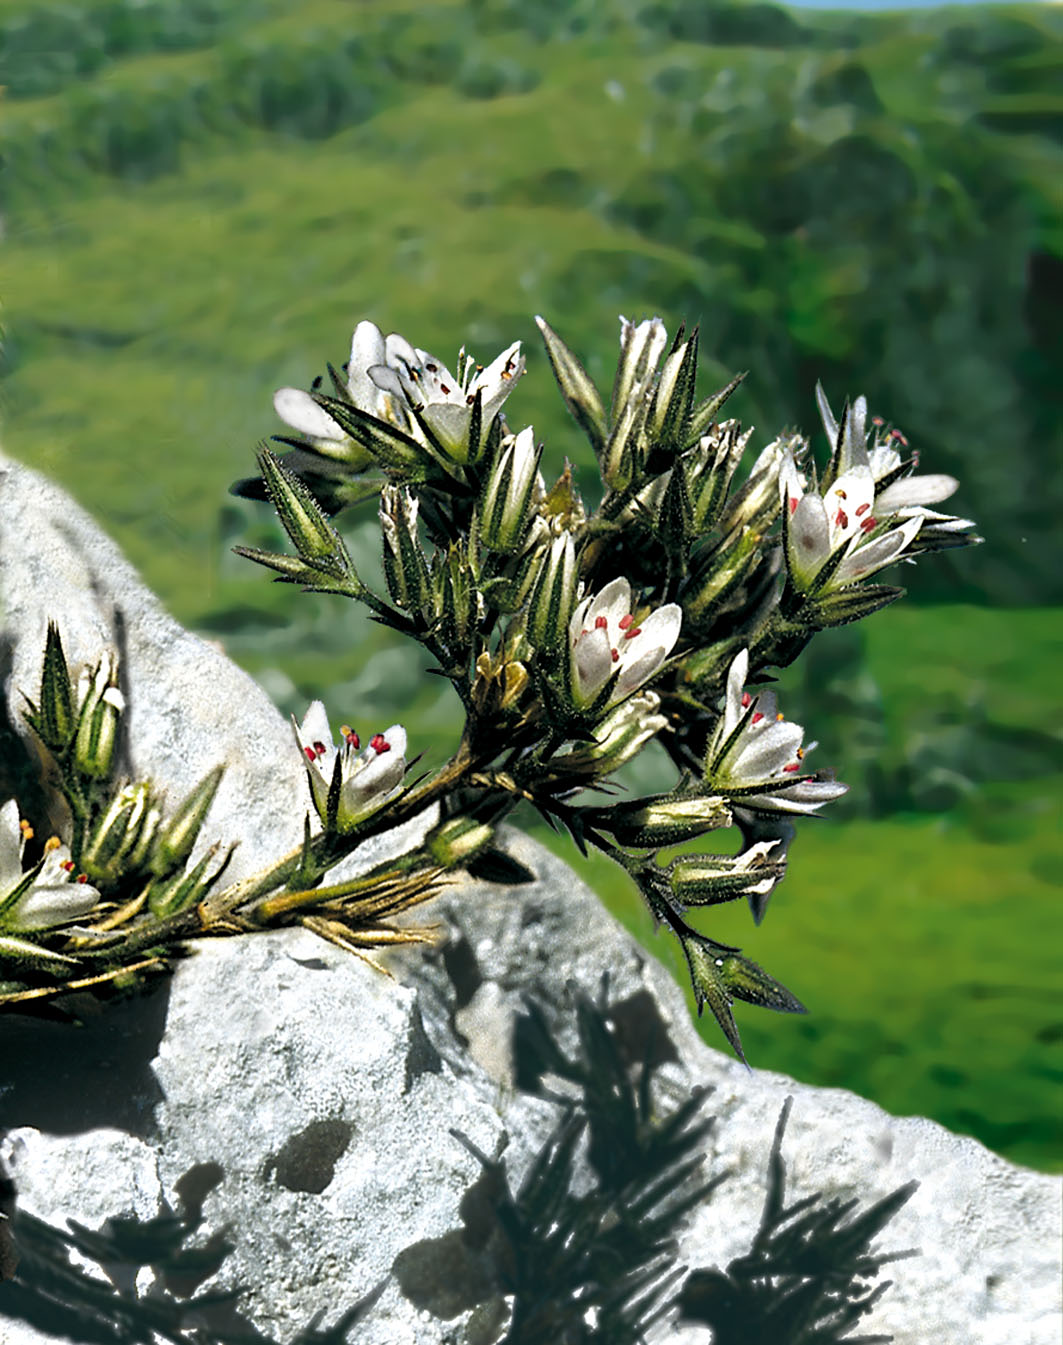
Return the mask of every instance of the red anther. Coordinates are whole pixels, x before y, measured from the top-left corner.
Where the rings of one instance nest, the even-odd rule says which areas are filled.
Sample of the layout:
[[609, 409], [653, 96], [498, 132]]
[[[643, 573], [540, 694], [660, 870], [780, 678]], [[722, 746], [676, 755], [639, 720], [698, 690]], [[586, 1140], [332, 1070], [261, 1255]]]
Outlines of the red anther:
[[607, 618], [603, 615], [599, 615], [595, 621], [595, 629], [607, 629], [608, 625]]
[[474, 394], [468, 394], [466, 397], [466, 403], [468, 406], [472, 406], [476, 399]]
[[318, 757], [325, 755], [326, 751], [324, 744], [319, 741], [315, 741], [312, 745], [314, 754]]
[[877, 526], [877, 520], [874, 516], [870, 515], [865, 519], [861, 521], [861, 529], [865, 532], [869, 532]]
[[73, 860], [61, 861], [60, 867], [68, 873], [73, 871], [74, 867]]
[[383, 734], [379, 733], [370, 738], [369, 746], [379, 755], [391, 750], [391, 746], [386, 740]]
[[743, 692], [741, 699], [741, 704], [742, 708], [748, 708], [752, 701], [751, 693]]
[[628, 640], [635, 638], [641, 634], [641, 627], [635, 627], [626, 630], [623, 637]]
[[847, 516], [841, 508], [839, 508], [834, 521], [836, 525], [842, 528], [846, 528], [848, 525], [848, 520]]
[[305, 747], [304, 751], [307, 758], [312, 764], [316, 761], [317, 755], [312, 747]]
[[350, 747], [357, 750], [360, 746], [360, 740], [358, 734], [352, 730], [346, 733], [345, 740]]
[[751, 724], [755, 725], [764, 719], [764, 714], [758, 711], [754, 713], [751, 720]]
[[86, 873], [82, 873], [77, 876], [76, 882], [84, 884], [88, 882], [88, 877]]
[[613, 663], [618, 662], [620, 657], [619, 652], [615, 647], [611, 651], [611, 659]]
[[434, 373], [438, 372], [438, 366], [433, 363], [427, 363], [425, 367], [429, 372]]
[[878, 416], [874, 416], [871, 423], [877, 427], [881, 427], [884, 423], [883, 417]]
[[451, 390], [445, 384], [444, 386], [441, 382], [440, 387], [444, 395], [449, 395]]
[[631, 614], [627, 614], [619, 620], [618, 626], [622, 630], [627, 630], [632, 624], [634, 620], [633, 616]]
[[864, 502], [855, 511], [856, 516], [859, 517], [868, 511], [871, 507], [869, 502]]
[[800, 762], [794, 762], [788, 764], [783, 767], [783, 771], [789, 773], [796, 773], [800, 768]]
[[798, 505], [798, 499], [794, 497], [790, 497], [789, 502], [789, 510], [791, 517], [795, 512]]

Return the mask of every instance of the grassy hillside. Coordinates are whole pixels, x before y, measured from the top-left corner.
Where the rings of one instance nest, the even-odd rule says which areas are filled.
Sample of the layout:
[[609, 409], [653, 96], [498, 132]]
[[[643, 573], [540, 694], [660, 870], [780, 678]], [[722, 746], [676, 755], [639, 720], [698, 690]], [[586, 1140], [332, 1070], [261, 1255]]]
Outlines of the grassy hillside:
[[[59, 480], [102, 521], [178, 618], [222, 641], [289, 710], [322, 692], [338, 716], [404, 721], [431, 763], [453, 744], [456, 709], [448, 690], [355, 610], [276, 587], [227, 550], [234, 542], [271, 546], [277, 533], [265, 510], [227, 496], [229, 482], [250, 472], [254, 441], [277, 431], [269, 394], [343, 359], [353, 322], [366, 315], [448, 358], [463, 340], [481, 358], [519, 337], [529, 342], [529, 374], [509, 405], [514, 423], [533, 421], [553, 465], [584, 448], [560, 408], [530, 318], [542, 311], [607, 382], [620, 312], [701, 321], [706, 380], [749, 368], [734, 411], [766, 438], [785, 422], [814, 429], [812, 386], [822, 376], [833, 398], [862, 391], [922, 449], [927, 470], [952, 470], [964, 480], [957, 507], [979, 520], [989, 545], [903, 574], [917, 602], [825, 639], [783, 684], [789, 713], [805, 722], [853, 790], [834, 822], [805, 826], [767, 923], [712, 924], [776, 970], [814, 1010], [800, 1021], [747, 1012], [740, 1023], [754, 1062], [865, 1092], [895, 1110], [926, 1112], [1026, 1163], [1063, 1163], [1051, 1120], [1063, 1035], [1048, 966], [1059, 852], [1048, 801], [1058, 786], [1058, 607], [1063, 598], [1055, 552], [1061, 395], [1052, 353], [1059, 348], [1063, 243], [1057, 72], [1061, 16], [1048, 5], [861, 16], [787, 11], [759, 4], [364, 1], [313, 0], [294, 13], [276, 0], [73, 0], [0, 3], [5, 223], [5, 449]], [[371, 511], [350, 521], [358, 564], [371, 572], [378, 544]], [[593, 875], [610, 902], [627, 900], [609, 870]]]

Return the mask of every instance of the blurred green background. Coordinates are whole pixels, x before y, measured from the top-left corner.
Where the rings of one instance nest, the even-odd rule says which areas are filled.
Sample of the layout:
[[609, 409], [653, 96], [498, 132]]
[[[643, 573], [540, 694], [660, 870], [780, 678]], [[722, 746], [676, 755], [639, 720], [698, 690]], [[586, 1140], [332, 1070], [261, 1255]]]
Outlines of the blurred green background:
[[[783, 680], [783, 703], [853, 788], [829, 819], [805, 821], [765, 924], [755, 930], [745, 907], [718, 911], [705, 928], [762, 962], [810, 1006], [807, 1019], [740, 1011], [742, 1038], [754, 1064], [863, 1093], [895, 1113], [924, 1113], [1022, 1163], [1059, 1170], [1063, 1015], [1056, 959], [1060, 944], [1059, 711], [1063, 259], [1062, 12], [1047, 3], [859, 15], [691, 0], [313, 0], [292, 8], [272, 0], [8, 0], [0, 4], [4, 249], [4, 448], [64, 484], [102, 522], [178, 619], [221, 643], [289, 711], [322, 694], [334, 715], [374, 729], [401, 717], [431, 765], [456, 741], [457, 702], [416, 656], [346, 605], [275, 586], [228, 548], [279, 542], [269, 511], [225, 494], [251, 467], [255, 440], [279, 431], [269, 394], [343, 360], [353, 323], [365, 316], [450, 360], [463, 341], [483, 360], [517, 337], [527, 341], [529, 373], [506, 409], [515, 428], [532, 421], [554, 469], [570, 454], [589, 486], [587, 453], [557, 399], [530, 317], [542, 311], [607, 386], [615, 357], [618, 313], [701, 323], [704, 391], [731, 371], [751, 371], [732, 407], [763, 443], [785, 424], [815, 430], [812, 389], [818, 376], [835, 402], [861, 391], [923, 451], [923, 466], [962, 478], [955, 509], [977, 519], [988, 544], [906, 569], [910, 598], [865, 625], [826, 634]], [[676, 962], [616, 870], [594, 863], [584, 869], [603, 897], [670, 966]], [[372, 573], [378, 544], [372, 508], [351, 519], [354, 553]]]

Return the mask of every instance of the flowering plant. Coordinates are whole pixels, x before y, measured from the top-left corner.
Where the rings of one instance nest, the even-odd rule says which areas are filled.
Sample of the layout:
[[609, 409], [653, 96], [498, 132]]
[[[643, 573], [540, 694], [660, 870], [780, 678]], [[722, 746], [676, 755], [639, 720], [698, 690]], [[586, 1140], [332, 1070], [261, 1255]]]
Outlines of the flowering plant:
[[[74, 694], [57, 632], [50, 634], [40, 699], [29, 721], [57, 763], [73, 821], [69, 863], [85, 877], [80, 894], [52, 893], [53, 870], [16, 867], [0, 826], [0, 954], [22, 970], [9, 1001], [73, 982], [43, 964], [57, 956], [86, 980], [113, 978], [196, 932], [229, 933], [296, 921], [349, 948], [415, 940], [420, 934], [390, 917], [431, 895], [450, 869], [512, 882], [530, 877], [497, 843], [497, 825], [521, 803], [619, 863], [632, 877], [657, 921], [680, 941], [700, 1013], [706, 1004], [741, 1057], [733, 1001], [802, 1012], [797, 998], [737, 948], [715, 942], [691, 922], [690, 910], [746, 897], [758, 922], [787, 865], [788, 816], [814, 813], [845, 791], [828, 770], [809, 770], [801, 727], [784, 719], [764, 682], [795, 659], [819, 630], [859, 619], [894, 601], [903, 590], [866, 580], [897, 560], [974, 541], [970, 522], [931, 510], [957, 487], [951, 477], [917, 475], [903, 436], [872, 420], [861, 397], [835, 417], [821, 389], [817, 396], [831, 456], [818, 471], [807, 440], [794, 432], [767, 442], [741, 472], [752, 432], [719, 415], [742, 378], [697, 399], [698, 332], [669, 339], [661, 319], [621, 323], [620, 356], [608, 405], [576, 356], [544, 320], [537, 320], [561, 395], [598, 461], [602, 495], [593, 509], [582, 498], [569, 467], [550, 480], [531, 426], [510, 427], [511, 395], [525, 368], [518, 342], [483, 368], [461, 350], [454, 374], [429, 353], [364, 321], [355, 328], [348, 362], [308, 391], [285, 387], [274, 395], [288, 453], [260, 446], [260, 474], [233, 489], [272, 502], [294, 550], [235, 549], [287, 583], [365, 603], [375, 620], [420, 643], [459, 695], [466, 720], [454, 757], [433, 773], [409, 779], [406, 734], [399, 724], [362, 740], [344, 725], [337, 746], [323, 703], [315, 700], [294, 732], [310, 790], [303, 845], [250, 880], [216, 891], [219, 870], [186, 866], [219, 778], [215, 771], [166, 823], [150, 786], [112, 781], [113, 744], [123, 704], [111, 663], [103, 659]], [[408, 854], [345, 883], [322, 884], [326, 873], [363, 840], [435, 808], [425, 840]], [[342, 514], [373, 499], [379, 516], [384, 586], [376, 592], [357, 571], [337, 523]], [[618, 797], [617, 772], [654, 741], [675, 769], [672, 789], [642, 798]], [[731, 826], [744, 838], [736, 853], [692, 852], [686, 843]], [[127, 895], [131, 878], [142, 883], [142, 899]]]

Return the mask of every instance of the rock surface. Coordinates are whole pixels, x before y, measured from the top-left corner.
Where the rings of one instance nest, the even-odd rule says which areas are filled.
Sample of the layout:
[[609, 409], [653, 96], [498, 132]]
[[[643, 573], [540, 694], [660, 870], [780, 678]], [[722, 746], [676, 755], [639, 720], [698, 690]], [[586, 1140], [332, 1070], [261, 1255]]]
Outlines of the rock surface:
[[[480, 1171], [449, 1130], [456, 1126], [487, 1154], [508, 1133], [507, 1164], [517, 1176], [549, 1132], [555, 1109], [515, 1087], [512, 1023], [525, 994], [540, 1000], [564, 1033], [569, 982], [593, 993], [607, 967], [619, 1031], [631, 1034], [636, 1055], [655, 1024], [662, 1101], [684, 1097], [694, 1083], [713, 1086], [708, 1171], [733, 1174], [689, 1223], [680, 1254], [688, 1266], [722, 1266], [747, 1248], [760, 1217], [768, 1150], [782, 1100], [796, 1098], [784, 1146], [791, 1200], [817, 1191], [870, 1203], [914, 1178], [920, 1189], [885, 1230], [883, 1246], [923, 1253], [890, 1269], [893, 1284], [860, 1330], [892, 1333], [897, 1345], [1053, 1345], [1059, 1338], [1059, 1181], [1016, 1167], [927, 1120], [892, 1118], [865, 1100], [745, 1068], [701, 1043], [677, 985], [616, 925], [564, 863], [517, 834], [510, 847], [539, 877], [533, 884], [503, 890], [471, 883], [453, 889], [432, 908], [448, 938], [434, 953], [407, 952], [389, 959], [396, 981], [300, 930], [201, 943], [166, 985], [77, 1029], [11, 1017], [0, 1021], [0, 1122], [7, 1130], [0, 1154], [17, 1187], [19, 1208], [60, 1226], [69, 1217], [93, 1228], [120, 1212], [146, 1218], [175, 1203], [177, 1185], [190, 1171], [210, 1174], [201, 1239], [226, 1226], [235, 1249], [204, 1288], [246, 1286], [239, 1311], [266, 1334], [288, 1341], [323, 1307], [329, 1320], [381, 1285], [381, 1296], [353, 1337], [362, 1345], [486, 1345], [499, 1336], [504, 1306], [485, 1287], [463, 1282], [446, 1256], [462, 1198]], [[0, 594], [9, 758], [17, 744], [21, 687], [35, 694], [46, 621], [57, 618], [71, 659], [94, 660], [107, 642], [124, 650], [131, 762], [179, 795], [222, 756], [231, 762], [204, 840], [242, 838], [236, 861], [244, 873], [296, 844], [303, 777], [287, 726], [249, 677], [169, 619], [105, 536], [62, 493], [22, 467], [0, 462]], [[35, 1345], [46, 1338], [18, 1320], [0, 1320], [3, 1345]], [[709, 1333], [686, 1329], [662, 1337], [695, 1345]]]

